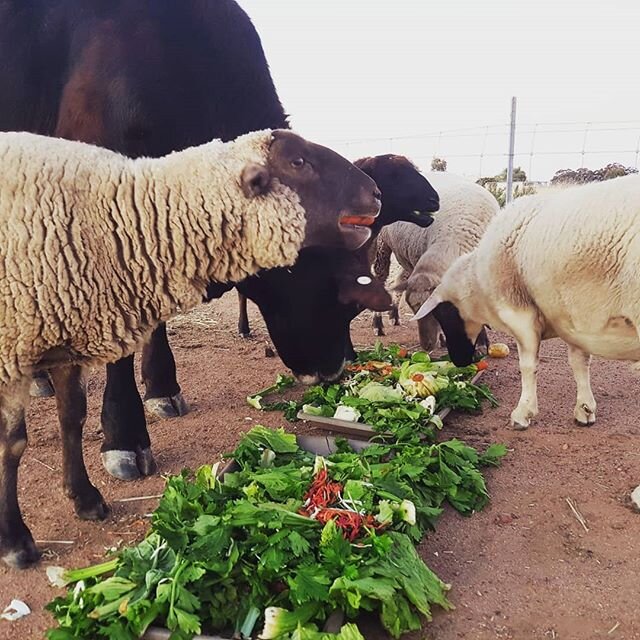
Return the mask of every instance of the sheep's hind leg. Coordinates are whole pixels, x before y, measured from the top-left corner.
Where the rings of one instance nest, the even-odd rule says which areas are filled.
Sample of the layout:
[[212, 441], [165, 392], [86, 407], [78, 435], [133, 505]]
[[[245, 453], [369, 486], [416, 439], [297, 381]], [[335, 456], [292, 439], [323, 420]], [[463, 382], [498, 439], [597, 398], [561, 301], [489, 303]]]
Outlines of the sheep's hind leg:
[[142, 475], [150, 475], [156, 472], [156, 465], [152, 454], [150, 440], [147, 428], [143, 404], [136, 386], [134, 374], [134, 360], [132, 355], [113, 364], [107, 365], [107, 380], [104, 393], [101, 418], [104, 440], [101, 450], [102, 461], [105, 468], [110, 475], [125, 481], [137, 479]]
[[17, 477], [21, 457], [27, 445], [26, 423], [24, 419], [25, 407], [28, 402], [30, 379], [25, 378], [16, 384], [0, 387], [0, 556], [9, 567], [22, 569], [34, 564], [39, 560], [40, 555], [30, 531], [23, 521], [18, 502], [17, 491]]
[[577, 387], [577, 396], [576, 405], [574, 411], [574, 417], [577, 423], [587, 427], [596, 421], [596, 402], [591, 389], [590, 380], [590, 367], [591, 355], [572, 345], [568, 345], [568, 360], [573, 372]]
[[38, 371], [33, 376], [30, 388], [30, 396], [40, 398], [54, 396], [54, 391], [50, 377], [47, 371]]
[[84, 463], [82, 447], [82, 435], [87, 416], [86, 379], [82, 367], [74, 365], [53, 369], [51, 375], [54, 386], [62, 439], [63, 467], [63, 485], [66, 495], [73, 500], [76, 513], [82, 520], [101, 520], [107, 517], [109, 509], [97, 488], [91, 484]]
[[156, 418], [163, 419], [182, 416], [189, 412], [189, 408], [182, 394], [177, 379], [177, 374], [175, 360], [170, 347], [166, 331], [166, 326], [163, 322], [153, 332], [148, 343], [143, 348], [141, 367], [143, 381], [145, 386], [144, 407], [149, 415]]
[[238, 332], [241, 338], [251, 338], [251, 332], [248, 315], [247, 298], [244, 294], [238, 292], [239, 313], [238, 326]]

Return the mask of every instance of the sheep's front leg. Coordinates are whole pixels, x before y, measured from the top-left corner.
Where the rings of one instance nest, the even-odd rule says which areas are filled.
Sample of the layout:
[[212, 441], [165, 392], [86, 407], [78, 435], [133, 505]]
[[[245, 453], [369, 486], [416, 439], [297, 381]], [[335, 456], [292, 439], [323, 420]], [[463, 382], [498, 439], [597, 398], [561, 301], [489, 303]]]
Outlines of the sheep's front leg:
[[148, 414], [154, 417], [162, 419], [182, 416], [189, 412], [189, 408], [182, 394], [177, 379], [177, 374], [175, 360], [169, 345], [166, 329], [166, 325], [162, 322], [153, 332], [148, 343], [143, 348], [141, 367], [143, 382], [145, 386], [144, 407]]
[[36, 563], [40, 556], [30, 531], [23, 521], [18, 502], [17, 491], [18, 470], [21, 457], [27, 445], [26, 425], [24, 420], [25, 408], [28, 402], [30, 379], [26, 378], [18, 383], [0, 388], [0, 555], [6, 564], [14, 568], [25, 568]]
[[531, 420], [538, 414], [537, 389], [537, 370], [539, 361], [540, 333], [537, 326], [535, 312], [527, 310], [505, 310], [501, 317], [510, 330], [516, 341], [518, 350], [522, 390], [518, 404], [511, 414], [511, 422], [514, 428], [520, 430], [526, 429], [530, 426]]
[[108, 473], [124, 481], [136, 479], [143, 475], [150, 475], [155, 472], [156, 467], [151, 450], [150, 439], [147, 429], [143, 405], [135, 383], [134, 370], [134, 357], [130, 356], [107, 366], [107, 380], [104, 393], [101, 418], [104, 440], [101, 450], [103, 464]]
[[372, 325], [376, 336], [385, 336], [384, 329], [383, 319], [381, 313], [376, 311], [373, 315]]
[[62, 438], [63, 470], [63, 485], [66, 495], [74, 501], [75, 511], [80, 518], [87, 520], [103, 520], [108, 514], [108, 508], [100, 493], [90, 482], [83, 459], [82, 442], [82, 434], [87, 415], [86, 380], [82, 367], [78, 366], [58, 367], [50, 371], [54, 388]]
[[591, 355], [572, 345], [568, 345], [568, 360], [573, 372], [577, 387], [577, 396], [576, 405], [574, 411], [574, 417], [577, 423], [586, 426], [593, 424], [596, 419], [596, 402], [591, 389], [590, 380], [590, 369]]

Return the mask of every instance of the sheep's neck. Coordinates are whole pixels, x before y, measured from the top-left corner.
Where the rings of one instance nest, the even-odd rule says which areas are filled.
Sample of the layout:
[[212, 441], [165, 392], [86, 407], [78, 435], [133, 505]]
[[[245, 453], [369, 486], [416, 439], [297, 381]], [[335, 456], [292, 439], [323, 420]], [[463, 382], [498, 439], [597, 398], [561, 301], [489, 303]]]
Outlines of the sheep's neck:
[[294, 264], [304, 237], [305, 213], [296, 194], [282, 184], [275, 183], [266, 197], [247, 198], [243, 193], [239, 178], [247, 161], [242, 152], [229, 143], [224, 145], [205, 145], [155, 160], [145, 159], [134, 161], [132, 180], [127, 195], [137, 217], [137, 233], [143, 250], [141, 256], [133, 256], [135, 262], [141, 265], [142, 273], [136, 276], [135, 282], [150, 282], [149, 291], [154, 302], [147, 295], [155, 321], [162, 320], [180, 310], [184, 310], [200, 302], [210, 282], [238, 282], [262, 269]]
[[222, 227], [226, 212], [219, 209], [212, 213], [206, 210], [202, 195], [196, 192], [192, 185], [187, 195], [179, 183], [169, 184], [161, 180], [134, 180], [131, 196], [136, 224], [132, 231], [138, 236], [142, 251], [129, 262], [130, 269], [139, 271], [135, 279], [143, 285], [147, 281], [149, 294], [143, 298], [153, 307], [154, 314], [163, 319], [181, 309], [187, 309], [200, 301], [215, 271], [222, 276], [226, 276], [225, 269], [231, 269], [230, 258], [224, 248], [221, 235], [215, 236], [209, 231], [214, 223], [214, 218], [221, 218], [218, 226]]

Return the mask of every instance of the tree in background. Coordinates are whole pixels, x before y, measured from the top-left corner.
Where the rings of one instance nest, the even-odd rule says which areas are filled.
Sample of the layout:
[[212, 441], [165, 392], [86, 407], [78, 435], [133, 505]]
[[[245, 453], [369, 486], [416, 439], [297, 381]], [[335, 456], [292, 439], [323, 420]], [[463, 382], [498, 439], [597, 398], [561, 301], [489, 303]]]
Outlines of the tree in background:
[[435, 172], [446, 172], [447, 168], [447, 162], [445, 159], [437, 157], [433, 157], [431, 164], [431, 170]]
[[[496, 199], [500, 207], [504, 207], [506, 200], [506, 187], [502, 187], [493, 178], [481, 178], [476, 182], [489, 191]], [[536, 190], [534, 186], [529, 184], [519, 183], [513, 187], [513, 198], [514, 200], [520, 197], [535, 194]]]
[[[525, 171], [519, 166], [514, 168], [513, 173], [513, 182], [527, 182], [527, 177]], [[493, 181], [498, 182], [507, 182], [507, 167], [501, 173], [496, 175], [493, 179]]]
[[[507, 181], [507, 169], [505, 168], [502, 172], [494, 176], [488, 176], [479, 178], [476, 182], [484, 187], [491, 183], [499, 183]], [[527, 177], [525, 171], [520, 167], [515, 167], [513, 173], [513, 182], [527, 182]]]
[[551, 184], [582, 184], [599, 181], [603, 181], [631, 174], [638, 173], [638, 169], [631, 167], [626, 167], [619, 163], [611, 163], [600, 169], [593, 170], [583, 167], [575, 170], [571, 169], [565, 169], [557, 171], [551, 179]]

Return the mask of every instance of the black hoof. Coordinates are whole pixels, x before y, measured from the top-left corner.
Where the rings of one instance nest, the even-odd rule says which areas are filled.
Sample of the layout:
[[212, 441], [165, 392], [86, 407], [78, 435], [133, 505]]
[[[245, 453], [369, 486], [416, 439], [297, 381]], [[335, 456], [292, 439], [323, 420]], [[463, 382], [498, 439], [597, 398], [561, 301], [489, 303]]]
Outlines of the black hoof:
[[77, 496], [73, 498], [76, 513], [79, 518], [85, 520], [97, 521], [106, 519], [109, 513], [109, 508], [97, 489], [93, 488], [93, 490], [82, 496]]
[[248, 339], [252, 338], [252, 335], [250, 331], [248, 332], [241, 332], [243, 331], [239, 332], [239, 336], [243, 339]]
[[189, 412], [189, 407], [181, 393], [171, 397], [149, 398], [144, 401], [145, 410], [149, 416], [156, 418], [162, 419], [178, 417], [182, 416]]
[[30, 396], [36, 398], [54, 397], [55, 393], [54, 389], [49, 379], [45, 377], [39, 377], [32, 379], [30, 387]]
[[137, 462], [137, 457], [135, 451], [110, 450], [101, 453], [102, 462], [105, 469], [110, 475], [120, 480], [129, 481], [139, 479], [141, 475]]
[[2, 560], [10, 567], [14, 569], [25, 569], [37, 564], [40, 559], [41, 555], [36, 546], [30, 534], [27, 534], [27, 536], [13, 544], [9, 550], [3, 553]]

